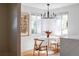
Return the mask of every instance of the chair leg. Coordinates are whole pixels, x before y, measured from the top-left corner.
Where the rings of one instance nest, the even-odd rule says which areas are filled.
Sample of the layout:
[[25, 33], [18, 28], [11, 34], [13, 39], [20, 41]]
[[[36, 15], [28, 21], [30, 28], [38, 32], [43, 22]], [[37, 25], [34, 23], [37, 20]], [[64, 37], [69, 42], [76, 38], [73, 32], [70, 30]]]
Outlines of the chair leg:
[[47, 57], [48, 55], [48, 51], [46, 51], [47, 53]]
[[33, 57], [35, 54], [35, 50], [33, 50]]
[[40, 56], [40, 51], [38, 51], [38, 56]]

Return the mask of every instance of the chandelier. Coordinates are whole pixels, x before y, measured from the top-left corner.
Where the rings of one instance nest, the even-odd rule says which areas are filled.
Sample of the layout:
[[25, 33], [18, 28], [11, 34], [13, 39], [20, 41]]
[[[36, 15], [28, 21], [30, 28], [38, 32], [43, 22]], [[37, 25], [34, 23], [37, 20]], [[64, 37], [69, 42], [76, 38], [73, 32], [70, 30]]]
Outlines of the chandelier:
[[53, 11], [53, 13], [51, 12], [50, 14], [49, 8], [50, 4], [47, 4], [47, 12], [45, 12], [42, 14], [41, 15], [41, 19], [53, 19], [57, 16], [56, 15]]

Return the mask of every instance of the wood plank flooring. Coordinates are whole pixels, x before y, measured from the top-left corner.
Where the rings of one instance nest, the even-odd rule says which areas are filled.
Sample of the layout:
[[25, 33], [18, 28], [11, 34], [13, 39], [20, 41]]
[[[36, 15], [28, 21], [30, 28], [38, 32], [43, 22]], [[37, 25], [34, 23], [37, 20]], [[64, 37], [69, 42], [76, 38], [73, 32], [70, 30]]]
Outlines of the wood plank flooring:
[[[33, 56], [33, 50], [28, 50], [30, 51], [25, 51], [21, 53], [21, 56]], [[56, 54], [52, 54], [49, 56], [59, 56], [61, 54], [57, 53]], [[47, 56], [45, 52], [44, 52], [39, 55], [41, 56]], [[34, 55], [34, 56], [38, 56], [37, 51]]]

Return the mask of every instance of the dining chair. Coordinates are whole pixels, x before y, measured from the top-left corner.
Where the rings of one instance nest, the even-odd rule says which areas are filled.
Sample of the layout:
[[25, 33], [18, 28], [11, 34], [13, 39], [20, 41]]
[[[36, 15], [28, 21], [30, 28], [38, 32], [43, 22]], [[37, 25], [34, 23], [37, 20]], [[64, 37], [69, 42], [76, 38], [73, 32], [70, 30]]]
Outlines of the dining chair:
[[33, 55], [35, 55], [35, 51], [38, 51], [38, 57], [40, 54], [40, 52], [45, 51], [46, 51], [47, 54], [45, 55], [48, 55], [47, 46], [42, 46], [42, 44], [44, 41], [45, 40], [41, 40], [36, 38], [35, 40], [34, 38], [35, 43], [34, 41], [34, 46]]
[[54, 53], [55, 54], [60, 52], [60, 42], [58, 41], [56, 42], [54, 42], [50, 44], [50, 47], [51, 49]]

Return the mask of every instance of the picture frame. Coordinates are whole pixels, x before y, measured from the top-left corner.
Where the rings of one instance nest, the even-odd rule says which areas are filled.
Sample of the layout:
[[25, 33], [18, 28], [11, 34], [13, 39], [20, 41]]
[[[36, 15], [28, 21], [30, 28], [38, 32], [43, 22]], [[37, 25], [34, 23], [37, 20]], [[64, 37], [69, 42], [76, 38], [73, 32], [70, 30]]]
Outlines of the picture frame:
[[21, 21], [20, 26], [21, 36], [29, 36], [29, 14], [27, 13], [22, 13], [21, 16]]

